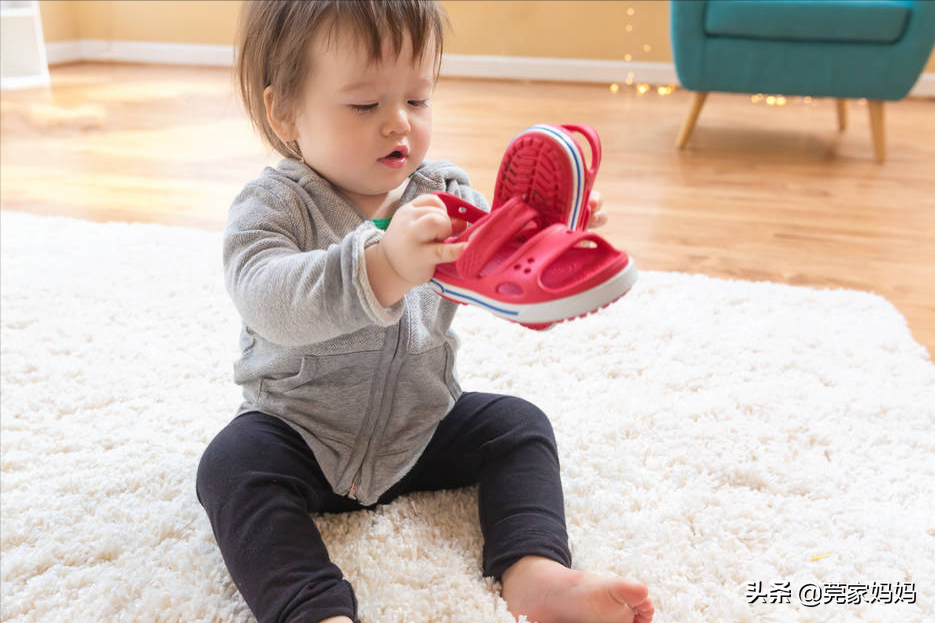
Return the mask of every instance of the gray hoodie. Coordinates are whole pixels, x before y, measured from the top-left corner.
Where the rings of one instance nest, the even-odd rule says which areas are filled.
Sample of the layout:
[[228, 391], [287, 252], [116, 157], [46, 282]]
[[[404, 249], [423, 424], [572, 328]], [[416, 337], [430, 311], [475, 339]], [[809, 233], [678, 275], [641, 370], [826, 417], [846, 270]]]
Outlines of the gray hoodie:
[[[457, 305], [436, 295], [428, 285], [417, 286], [391, 307], [381, 307], [369, 284], [363, 250], [381, 239], [385, 233], [326, 180], [298, 160], [284, 159], [248, 184], [232, 202], [224, 235], [223, 258], [226, 287], [244, 323], [240, 335], [241, 356], [234, 364], [234, 381], [242, 387], [244, 400], [234, 416], [256, 410], [280, 418], [297, 431], [309, 446], [333, 490], [369, 506], [414, 466], [439, 424], [461, 393], [454, 362], [459, 340], [449, 328]], [[421, 194], [445, 189], [487, 211], [486, 199], [470, 187], [467, 175], [450, 162], [424, 162], [411, 177], [400, 200], [400, 206]]]

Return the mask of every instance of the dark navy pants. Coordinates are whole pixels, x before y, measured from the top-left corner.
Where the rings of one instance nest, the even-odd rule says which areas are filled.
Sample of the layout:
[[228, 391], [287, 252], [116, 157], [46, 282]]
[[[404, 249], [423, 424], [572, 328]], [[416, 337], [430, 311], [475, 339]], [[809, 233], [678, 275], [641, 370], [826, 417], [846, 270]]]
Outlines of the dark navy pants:
[[[277, 418], [256, 411], [239, 415], [217, 434], [202, 455], [197, 473], [197, 497], [206, 511], [223, 558], [233, 580], [259, 623], [315, 623], [331, 616], [345, 615], [357, 623], [357, 600], [350, 585], [330, 559], [311, 513], [342, 512], [372, 508], [332, 492], [309, 448], [295, 430]], [[483, 574], [499, 580], [505, 570], [524, 555], [539, 555], [571, 567], [556, 442], [549, 419], [538, 407], [517, 397], [466, 391], [440, 423], [430, 443], [412, 470], [377, 500], [382, 505], [407, 492], [446, 489], [478, 484], [479, 519], [484, 539]]]

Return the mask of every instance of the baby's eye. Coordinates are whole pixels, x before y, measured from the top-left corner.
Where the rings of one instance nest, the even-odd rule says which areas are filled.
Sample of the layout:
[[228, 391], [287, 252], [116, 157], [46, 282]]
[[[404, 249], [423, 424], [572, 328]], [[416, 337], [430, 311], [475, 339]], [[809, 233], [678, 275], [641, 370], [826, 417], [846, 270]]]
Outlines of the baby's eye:
[[377, 105], [376, 102], [372, 104], [367, 104], [363, 105], [351, 104], [350, 107], [356, 112], [363, 113], [372, 111], [376, 109]]
[[430, 105], [429, 100], [411, 100], [407, 103], [415, 107], [427, 107]]

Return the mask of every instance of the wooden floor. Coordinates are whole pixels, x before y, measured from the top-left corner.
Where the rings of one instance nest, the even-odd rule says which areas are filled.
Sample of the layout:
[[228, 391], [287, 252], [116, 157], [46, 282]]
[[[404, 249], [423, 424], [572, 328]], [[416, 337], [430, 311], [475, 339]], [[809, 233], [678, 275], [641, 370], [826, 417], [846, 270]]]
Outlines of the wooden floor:
[[[935, 353], [935, 100], [909, 99], [886, 105], [887, 161], [880, 165], [873, 160], [867, 105], [850, 101], [847, 130], [839, 133], [833, 100], [790, 98], [784, 106], [769, 106], [746, 95], [710, 94], [685, 151], [672, 147], [691, 98], [686, 91], [638, 93], [635, 86], [582, 85], [442, 79], [434, 97], [435, 130], [429, 159], [451, 159], [468, 171], [475, 186], [490, 197], [502, 151], [515, 132], [535, 123], [588, 123], [597, 129], [603, 141], [603, 157], [596, 186], [603, 193], [611, 221], [599, 232], [635, 258], [642, 269], [702, 273], [711, 276], [874, 291], [890, 300], [907, 318], [916, 339]], [[1, 93], [0, 208], [100, 220], [138, 221], [222, 229], [230, 202], [243, 184], [277, 159], [253, 135], [233, 93], [229, 69], [82, 63], [51, 68], [52, 88]]]

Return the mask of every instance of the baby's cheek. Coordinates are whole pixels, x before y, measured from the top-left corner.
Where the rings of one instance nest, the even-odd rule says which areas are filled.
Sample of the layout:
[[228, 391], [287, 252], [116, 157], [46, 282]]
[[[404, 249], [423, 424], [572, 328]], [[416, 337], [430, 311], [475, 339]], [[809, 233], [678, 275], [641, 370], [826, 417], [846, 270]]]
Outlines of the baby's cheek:
[[427, 150], [430, 142], [432, 126], [430, 113], [425, 115], [420, 115], [412, 120], [412, 133], [417, 140], [419, 144], [411, 146], [423, 151], [422, 156]]

